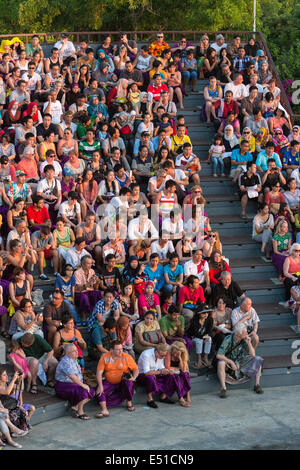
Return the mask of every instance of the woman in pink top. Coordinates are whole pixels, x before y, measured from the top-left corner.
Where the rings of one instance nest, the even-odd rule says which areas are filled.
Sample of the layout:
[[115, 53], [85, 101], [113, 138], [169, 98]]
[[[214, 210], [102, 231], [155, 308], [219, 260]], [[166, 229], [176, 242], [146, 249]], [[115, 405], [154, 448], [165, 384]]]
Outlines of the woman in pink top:
[[161, 317], [161, 311], [159, 299], [158, 295], [154, 292], [154, 284], [152, 281], [148, 281], [145, 286], [145, 292], [138, 297], [139, 316], [143, 317], [147, 311], [151, 310], [151, 311], [155, 312], [156, 319], [159, 321]]
[[22, 373], [24, 378], [27, 378], [27, 390], [29, 393], [29, 391], [31, 387], [31, 383], [32, 377], [28, 366], [26, 361], [26, 357], [25, 353], [16, 340], [12, 340], [10, 348], [10, 353], [8, 357], [10, 361], [14, 367], [15, 372], [18, 371]]
[[88, 210], [94, 212], [94, 206], [98, 193], [98, 186], [97, 182], [93, 178], [93, 173], [91, 169], [86, 169], [83, 174], [82, 178], [79, 178], [79, 182], [77, 186], [77, 189], [81, 198], [80, 205], [81, 207], [82, 217], [85, 218]]

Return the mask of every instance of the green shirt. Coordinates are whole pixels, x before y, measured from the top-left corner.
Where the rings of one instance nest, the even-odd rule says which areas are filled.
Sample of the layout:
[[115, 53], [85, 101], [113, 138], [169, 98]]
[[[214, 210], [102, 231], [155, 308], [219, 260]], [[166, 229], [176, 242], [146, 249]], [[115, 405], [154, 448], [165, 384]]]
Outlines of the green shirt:
[[37, 359], [40, 359], [44, 354], [49, 352], [52, 351], [52, 348], [47, 341], [40, 336], [35, 334], [34, 335], [34, 341], [32, 345], [28, 347], [24, 347], [21, 342], [21, 337], [18, 341], [20, 344], [25, 353], [26, 357], [33, 357]]
[[289, 233], [287, 233], [282, 236], [277, 233], [276, 232], [272, 239], [277, 241], [277, 247], [278, 251], [288, 250], [289, 241], [291, 238], [291, 234]]
[[[170, 320], [169, 316], [167, 315], [166, 315], [161, 318], [160, 323], [160, 327], [162, 331], [162, 332], [167, 333], [167, 336], [176, 336], [179, 334], [177, 333], [178, 327], [176, 326], [176, 322]], [[180, 326], [183, 330], [184, 328], [184, 318], [181, 314], [178, 318], [180, 322]]]
[[234, 362], [241, 361], [245, 356], [249, 354], [249, 349], [247, 343], [243, 340], [239, 342], [236, 341], [235, 336], [236, 335], [229, 335], [224, 338], [224, 339], [217, 353], [218, 355], [225, 356], [229, 359], [230, 359]]
[[78, 145], [79, 153], [80, 153], [85, 157], [89, 158], [91, 161], [94, 150], [95, 151], [99, 151], [99, 153], [101, 149], [101, 145], [100, 141], [96, 140], [94, 140], [93, 144], [89, 144], [86, 140], [83, 140], [79, 142], [79, 147]]
[[37, 46], [37, 48], [33, 48], [33, 45], [31, 43], [26, 45], [25, 49], [27, 56], [32, 57], [33, 57], [34, 52], [36, 51], [40, 52], [40, 50]]

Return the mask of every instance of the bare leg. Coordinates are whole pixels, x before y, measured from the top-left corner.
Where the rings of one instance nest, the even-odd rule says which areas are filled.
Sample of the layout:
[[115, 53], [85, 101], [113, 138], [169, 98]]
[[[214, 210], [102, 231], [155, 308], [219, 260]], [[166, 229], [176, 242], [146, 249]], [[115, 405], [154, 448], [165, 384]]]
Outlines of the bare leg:
[[225, 371], [226, 363], [223, 361], [219, 361], [218, 363], [218, 367], [217, 372], [218, 378], [222, 389], [226, 390], [225, 378], [226, 376]]
[[53, 268], [55, 273], [59, 272], [58, 271], [58, 267], [59, 263], [58, 253], [56, 249], [54, 250], [52, 250], [52, 254]]

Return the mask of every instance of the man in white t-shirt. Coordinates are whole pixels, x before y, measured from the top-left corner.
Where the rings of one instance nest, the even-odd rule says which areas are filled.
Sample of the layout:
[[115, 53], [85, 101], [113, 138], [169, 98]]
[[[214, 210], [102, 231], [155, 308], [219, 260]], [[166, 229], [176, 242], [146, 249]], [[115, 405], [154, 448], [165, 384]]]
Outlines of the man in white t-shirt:
[[217, 36], [216, 34], [216, 42], [212, 43], [210, 47], [216, 50], [216, 55], [219, 56], [220, 50], [223, 48], [227, 48], [227, 44], [225, 43], [225, 39], [223, 35], [222, 34], [218, 34]]
[[78, 202], [78, 193], [75, 191], [70, 191], [68, 194], [68, 200], [61, 204], [59, 209], [58, 216], [62, 217], [68, 226], [74, 229], [81, 223], [81, 210], [80, 205]]
[[35, 72], [36, 68], [36, 67], [35, 63], [31, 61], [28, 65], [28, 71], [23, 74], [22, 76], [22, 80], [25, 80], [27, 84], [27, 90], [31, 92], [39, 92], [41, 89], [41, 76], [37, 73]]
[[[145, 210], [141, 209], [140, 214], [138, 217], [131, 220], [128, 225], [128, 239], [136, 241], [142, 239], [158, 239], [159, 234], [157, 230], [152, 222], [148, 217], [148, 213], [146, 209]], [[147, 235], [150, 234], [150, 238], [149, 235]]]
[[[184, 275], [186, 279], [191, 275], [197, 276], [199, 280], [199, 283], [206, 293], [210, 294], [211, 290], [210, 283], [208, 262], [202, 259], [203, 255], [203, 249], [196, 249], [193, 253], [191, 260], [185, 262], [184, 267]], [[205, 283], [205, 289], [203, 288]]]
[[119, 196], [116, 196], [112, 198], [110, 202], [106, 205], [104, 213], [104, 216], [109, 217], [111, 221], [112, 219], [114, 220], [119, 213], [127, 213], [127, 220], [130, 220], [129, 209], [129, 202], [128, 202], [131, 195], [131, 190], [127, 187], [123, 187], [120, 191]]
[[44, 169], [45, 178], [39, 181], [37, 188], [37, 195], [42, 196], [45, 202], [46, 207], [48, 208], [47, 204], [54, 205], [54, 211], [59, 210], [62, 198], [61, 185], [59, 180], [55, 179], [54, 174], [55, 176], [55, 171], [53, 165], [46, 165]]
[[49, 113], [52, 117], [52, 123], [55, 124], [60, 124], [61, 120], [61, 117], [63, 113], [61, 102], [57, 100], [57, 91], [53, 89], [50, 93], [48, 97], [48, 101], [44, 104], [43, 108], [43, 112], [44, 114]]
[[262, 98], [264, 91], [266, 87], [262, 86], [262, 85], [257, 83], [259, 78], [258, 74], [256, 73], [254, 73], [250, 75], [249, 79], [249, 83], [250, 84], [246, 85], [246, 89], [249, 96], [250, 92], [249, 90], [251, 86], [256, 86], [258, 91], [258, 97], [261, 98]]
[[153, 241], [151, 244], [151, 254], [156, 252], [159, 256], [160, 260], [160, 264], [167, 262], [169, 262], [168, 258], [168, 254], [171, 253], [175, 252], [174, 246], [172, 241], [170, 240], [165, 236], [165, 237], [158, 240]]
[[238, 73], [234, 75], [234, 79], [233, 82], [227, 83], [224, 90], [225, 95], [227, 90], [231, 90], [233, 94], [233, 100], [237, 101], [240, 106], [240, 101], [244, 98], [248, 96], [248, 93], [246, 88], [244, 84], [243, 83], [243, 75], [239, 73]]
[[54, 47], [55, 47], [59, 50], [59, 54], [62, 58], [64, 61], [67, 57], [72, 56], [76, 58], [76, 50], [74, 45], [73, 42], [69, 41], [68, 38], [69, 37], [68, 33], [62, 33], [61, 38], [60, 40], [55, 43]]

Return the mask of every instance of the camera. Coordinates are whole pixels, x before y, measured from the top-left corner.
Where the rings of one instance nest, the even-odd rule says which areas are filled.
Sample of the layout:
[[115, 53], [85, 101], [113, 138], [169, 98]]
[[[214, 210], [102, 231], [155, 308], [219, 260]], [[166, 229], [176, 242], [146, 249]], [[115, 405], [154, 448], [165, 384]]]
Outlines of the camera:
[[24, 373], [20, 371], [16, 372], [18, 373], [18, 376], [22, 376], [23, 374]]

